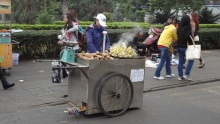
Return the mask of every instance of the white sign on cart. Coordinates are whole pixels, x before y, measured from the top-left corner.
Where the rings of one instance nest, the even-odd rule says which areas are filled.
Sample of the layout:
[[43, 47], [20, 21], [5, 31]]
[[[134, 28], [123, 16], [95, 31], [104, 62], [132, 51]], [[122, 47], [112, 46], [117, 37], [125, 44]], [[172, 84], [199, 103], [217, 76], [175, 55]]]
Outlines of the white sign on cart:
[[131, 82], [139, 82], [144, 80], [144, 69], [131, 69], [130, 78]]

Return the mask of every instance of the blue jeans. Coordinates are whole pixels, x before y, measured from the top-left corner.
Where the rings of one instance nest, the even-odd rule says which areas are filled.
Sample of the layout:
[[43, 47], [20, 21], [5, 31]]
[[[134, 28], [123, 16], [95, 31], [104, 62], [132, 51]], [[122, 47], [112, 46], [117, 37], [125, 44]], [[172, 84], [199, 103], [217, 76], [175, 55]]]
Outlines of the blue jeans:
[[167, 75], [171, 75], [171, 64], [170, 63], [171, 59], [170, 55], [168, 51], [168, 48], [166, 47], [162, 47], [164, 48], [159, 48], [161, 52], [161, 59], [159, 64], [156, 70], [155, 75], [155, 76], [159, 77], [160, 75], [160, 73], [162, 69], [165, 62], [166, 62], [166, 66], [165, 64], [166, 68], [166, 73]]
[[[186, 48], [177, 48], [177, 50], [179, 57], [179, 58], [178, 73], [179, 77], [183, 77], [183, 64], [184, 64], [186, 60], [185, 61], [185, 56]], [[190, 72], [192, 68], [194, 61], [195, 60], [189, 60], [187, 65], [185, 75], [188, 75], [189, 77], [190, 73]]]

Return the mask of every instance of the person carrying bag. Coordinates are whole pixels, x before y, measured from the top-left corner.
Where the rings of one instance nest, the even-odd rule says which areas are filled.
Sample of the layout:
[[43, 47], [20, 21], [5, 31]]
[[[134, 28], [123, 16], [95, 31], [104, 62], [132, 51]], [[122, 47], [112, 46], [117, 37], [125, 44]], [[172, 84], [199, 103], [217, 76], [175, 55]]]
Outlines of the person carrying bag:
[[[198, 33], [200, 29], [199, 25], [199, 21], [198, 16], [196, 12], [191, 12], [190, 15], [191, 22], [192, 32], [192, 37], [194, 40], [196, 45], [197, 44], [201, 44], [200, 41], [198, 34]], [[199, 63], [198, 69], [199, 68], [203, 68], [205, 65], [205, 63], [203, 59], [202, 60], [202, 56], [200, 56]]]
[[[179, 26], [179, 27], [177, 31], [178, 38], [177, 45], [177, 50], [179, 58], [178, 70], [178, 74], [179, 76], [178, 80], [191, 80], [189, 76], [190, 76], [191, 70], [193, 66], [194, 60], [187, 57], [188, 60], [189, 58], [185, 71], [185, 73], [183, 73], [183, 66], [186, 60], [185, 58], [186, 58], [188, 52], [186, 52], [188, 48], [188, 51], [190, 46], [192, 44], [194, 44], [191, 35], [191, 30], [190, 17], [188, 15], [184, 15], [181, 20]], [[186, 45], [189, 44], [190, 44], [190, 45]], [[193, 47], [194, 49], [194, 46]]]

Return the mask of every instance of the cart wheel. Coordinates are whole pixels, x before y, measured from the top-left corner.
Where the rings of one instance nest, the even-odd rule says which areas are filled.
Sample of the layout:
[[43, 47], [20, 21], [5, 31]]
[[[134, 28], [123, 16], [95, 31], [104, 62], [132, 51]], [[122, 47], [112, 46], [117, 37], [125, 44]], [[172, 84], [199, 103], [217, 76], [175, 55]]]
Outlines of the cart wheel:
[[103, 113], [109, 117], [112, 117], [121, 115], [125, 113], [131, 104], [131, 103], [133, 99], [133, 86], [129, 78], [126, 76], [122, 74], [118, 73], [113, 73], [104, 78], [101, 82], [98, 90], [97, 99], [99, 108]]

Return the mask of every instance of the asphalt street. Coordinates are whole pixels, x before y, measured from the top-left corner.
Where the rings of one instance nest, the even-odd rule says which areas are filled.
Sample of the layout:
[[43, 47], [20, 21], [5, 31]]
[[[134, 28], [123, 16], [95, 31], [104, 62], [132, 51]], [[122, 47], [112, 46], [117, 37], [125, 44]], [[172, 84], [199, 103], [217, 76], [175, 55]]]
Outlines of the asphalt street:
[[[69, 115], [63, 111], [70, 105], [66, 104], [67, 99], [62, 97], [67, 94], [68, 87], [66, 78], [61, 84], [53, 84], [51, 81], [51, 63], [47, 62], [25, 61], [19, 62], [19, 65], [13, 67], [11, 76], [6, 77], [10, 82], [14, 82], [16, 86], [8, 90], [3, 90], [0, 86], [0, 124], [60, 124], [64, 123], [95, 124], [111, 123], [122, 124], [132, 124], [136, 123], [143, 124], [205, 124], [219, 124], [220, 102], [220, 86], [219, 82], [220, 78], [219, 72], [220, 68], [219, 63], [220, 59], [219, 50], [213, 50], [211, 51], [202, 51], [206, 63], [205, 67], [201, 69], [197, 67], [198, 62], [195, 62], [191, 76], [194, 81], [178, 81], [176, 76], [172, 78], [167, 78], [163, 81], [152, 79], [156, 68], [145, 68], [144, 95], [143, 99], [144, 101], [143, 107], [135, 109], [131, 109], [123, 115], [115, 118], [107, 118], [102, 114], [97, 114], [88, 116], [84, 115], [79, 116]], [[177, 74], [177, 70], [176, 66], [172, 66], [173, 73]], [[163, 69], [161, 74], [165, 76], [164, 69]], [[19, 82], [19, 80], [24, 80], [23, 82]]]

